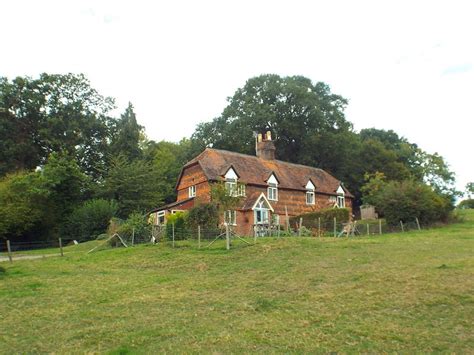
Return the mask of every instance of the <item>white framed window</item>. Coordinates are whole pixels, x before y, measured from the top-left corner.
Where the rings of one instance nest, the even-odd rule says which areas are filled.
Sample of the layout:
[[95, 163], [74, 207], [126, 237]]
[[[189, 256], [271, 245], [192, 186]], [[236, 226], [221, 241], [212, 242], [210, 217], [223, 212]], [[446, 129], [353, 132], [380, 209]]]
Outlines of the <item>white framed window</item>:
[[236, 220], [236, 211], [234, 210], [228, 210], [224, 212], [224, 223], [227, 225], [233, 225], [233, 226], [237, 225]]
[[278, 201], [278, 181], [275, 176], [276, 175], [272, 174], [267, 181], [268, 184], [267, 193], [268, 200], [277, 201]]
[[278, 190], [276, 185], [274, 184], [270, 184], [267, 191], [268, 200], [277, 201], [278, 201]]
[[171, 214], [181, 213], [179, 212], [185, 212], [182, 210], [173, 210], [172, 209]]
[[159, 211], [158, 213], [157, 211], [157, 215], [156, 224], [159, 225], [164, 225], [165, 223], [165, 211]]
[[337, 194], [336, 201], [336, 205], [335, 203], [334, 207], [342, 208], [346, 207], [346, 202], [344, 190], [342, 187], [343, 186], [339, 186], [336, 192]]
[[190, 186], [188, 189], [188, 193], [189, 197], [195, 197], [196, 195], [196, 185], [192, 185], [194, 186]]
[[336, 192], [337, 192], [338, 196], [336, 198], [336, 202], [335, 207], [342, 208], [346, 207], [345, 206], [345, 193], [343, 188], [341, 187], [343, 186], [339, 186], [339, 187]]
[[337, 196], [337, 207], [342, 208], [346, 207], [345, 206], [345, 197], [343, 196]]
[[237, 197], [241, 196], [245, 197], [245, 193], [246, 193], [245, 189], [245, 185], [241, 184], [238, 184], [236, 180], [226, 179], [225, 184], [225, 188], [229, 196]]
[[254, 207], [255, 219], [255, 224], [268, 224], [269, 222], [269, 210], [265, 205], [264, 201], [259, 201], [255, 208]]
[[314, 205], [315, 203], [315, 195], [314, 190], [315, 192], [315, 187], [311, 180], [310, 179], [306, 185], [306, 191], [307, 189], [306, 196], [306, 204], [310, 205]]

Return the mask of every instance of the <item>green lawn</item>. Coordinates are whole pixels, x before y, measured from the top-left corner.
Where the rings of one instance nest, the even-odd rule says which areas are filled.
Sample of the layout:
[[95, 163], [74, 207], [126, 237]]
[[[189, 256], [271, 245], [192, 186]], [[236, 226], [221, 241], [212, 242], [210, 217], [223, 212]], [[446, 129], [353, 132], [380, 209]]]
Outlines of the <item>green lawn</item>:
[[133, 248], [101, 251], [89, 254], [82, 252], [69, 253], [65, 256], [0, 264], [7, 271], [0, 275], [0, 353], [26, 353], [49, 352], [61, 353], [112, 352], [118, 353], [259, 352], [442, 352], [473, 353], [474, 347], [474, 214], [468, 213], [465, 222], [427, 231], [348, 239], [284, 238], [265, 238], [250, 246], [236, 242], [228, 253], [222, 243], [210, 250], [198, 250], [194, 248], [144, 245]]

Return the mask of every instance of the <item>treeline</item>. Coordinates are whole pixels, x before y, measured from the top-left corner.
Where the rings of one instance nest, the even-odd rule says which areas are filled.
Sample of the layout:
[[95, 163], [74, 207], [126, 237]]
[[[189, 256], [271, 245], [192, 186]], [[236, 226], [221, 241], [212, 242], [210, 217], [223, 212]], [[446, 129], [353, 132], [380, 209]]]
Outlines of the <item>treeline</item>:
[[199, 124], [192, 136], [177, 143], [163, 141], [156, 142], [147, 138], [143, 127], [139, 125], [131, 103], [119, 118], [110, 115], [115, 106], [114, 99], [100, 95], [83, 75], [55, 75], [43, 74], [38, 78], [20, 77], [10, 80], [0, 77], [0, 237], [7, 238], [42, 239], [53, 238], [62, 233], [73, 233], [70, 226], [78, 226], [77, 215], [90, 215], [87, 211], [101, 211], [91, 215], [114, 216], [123, 219], [136, 212], [140, 213], [175, 200], [174, 187], [182, 165], [208, 146], [250, 154], [255, 154], [255, 133], [271, 130], [276, 137], [277, 159], [323, 168], [342, 180], [361, 204], [361, 189], [368, 174], [383, 173], [386, 179], [392, 181], [412, 180], [428, 184], [439, 194], [449, 199], [454, 196], [454, 176], [440, 155], [427, 153], [394, 132], [376, 129], [365, 129], [357, 133], [343, 115], [348, 100], [332, 93], [325, 83], [313, 83], [305, 77], [280, 77], [276, 75], [263, 75], [251, 79], [230, 98], [221, 115], [209, 122]]

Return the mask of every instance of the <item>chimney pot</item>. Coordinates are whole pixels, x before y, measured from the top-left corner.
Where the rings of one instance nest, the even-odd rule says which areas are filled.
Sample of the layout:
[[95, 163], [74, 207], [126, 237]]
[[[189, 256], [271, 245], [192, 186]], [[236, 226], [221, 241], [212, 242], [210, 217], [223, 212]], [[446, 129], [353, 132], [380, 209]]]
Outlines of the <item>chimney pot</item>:
[[275, 145], [271, 138], [271, 133], [272, 132], [268, 131], [265, 133], [265, 137], [263, 140], [262, 134], [258, 134], [257, 139], [256, 149], [256, 153], [257, 157], [266, 160], [275, 160], [275, 152], [276, 150]]

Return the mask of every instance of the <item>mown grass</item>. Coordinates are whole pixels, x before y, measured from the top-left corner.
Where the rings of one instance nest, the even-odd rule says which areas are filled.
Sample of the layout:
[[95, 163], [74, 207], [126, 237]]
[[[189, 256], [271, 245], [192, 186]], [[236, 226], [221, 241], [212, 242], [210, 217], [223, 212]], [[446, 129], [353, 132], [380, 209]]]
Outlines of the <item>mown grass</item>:
[[350, 239], [282, 238], [260, 239], [256, 246], [235, 242], [232, 250], [227, 252], [221, 243], [209, 251], [183, 247], [174, 249], [164, 245], [107, 250], [89, 254], [79, 252], [38, 260], [19, 261], [11, 265], [3, 263], [6, 272], [0, 274], [0, 353], [24, 353], [49, 352], [64, 353], [109, 352], [113, 353], [250, 352], [447, 352], [468, 353], [474, 350], [473, 324], [474, 314], [474, 214], [467, 214], [465, 222], [427, 231]]

